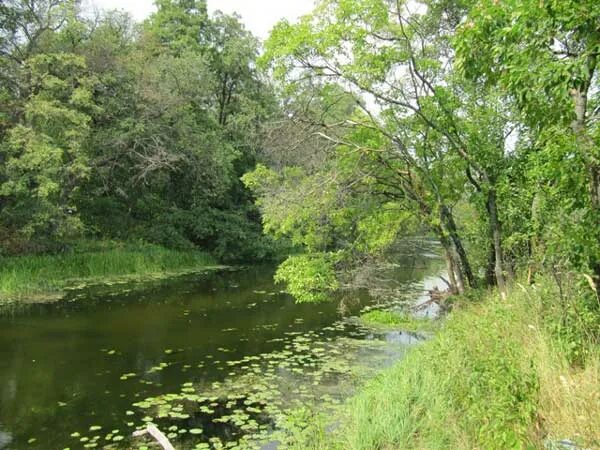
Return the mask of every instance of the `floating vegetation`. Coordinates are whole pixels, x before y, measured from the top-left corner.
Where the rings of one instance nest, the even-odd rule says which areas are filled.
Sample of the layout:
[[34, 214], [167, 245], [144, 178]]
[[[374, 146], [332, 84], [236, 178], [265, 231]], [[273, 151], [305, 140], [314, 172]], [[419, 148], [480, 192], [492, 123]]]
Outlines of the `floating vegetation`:
[[[111, 299], [109, 307], [100, 310], [99, 318], [114, 317], [114, 335], [109, 335], [101, 326], [83, 337], [90, 338], [92, 359], [85, 377], [50, 398], [53, 407], [64, 420], [51, 435], [28, 429], [15, 439], [15, 449], [44, 450], [48, 448], [148, 449], [158, 448], [150, 436], [133, 436], [134, 432], [152, 424], [157, 426], [178, 450], [201, 449], [206, 450], [268, 448], [284, 450], [303, 422], [297, 416], [299, 409], [331, 418], [360, 383], [403, 355], [406, 346], [420, 339], [412, 334], [384, 328], [368, 326], [358, 318], [337, 320], [343, 314], [359, 314], [364, 303], [373, 304], [372, 298], [365, 298], [341, 312], [334, 303], [312, 308], [293, 304], [292, 299], [278, 293], [271, 287], [252, 293], [252, 289], [265, 288], [269, 283], [251, 283], [237, 292], [212, 294], [212, 290], [228, 291], [230, 283], [217, 278], [214, 285], [200, 285], [207, 296], [184, 295], [181, 287], [172, 291], [165, 289], [141, 298], [137, 293], [123, 299]], [[64, 306], [67, 318], [71, 315], [74, 329], [80, 330], [82, 320], [99, 308], [93, 301]], [[72, 336], [60, 327], [49, 328], [48, 335], [62, 339]], [[199, 288], [194, 280], [184, 286], [193, 293]], [[26, 447], [27, 439], [36, 436], [38, 441]], [[395, 304], [387, 300], [372, 310]], [[81, 358], [84, 369], [89, 360]], [[119, 309], [127, 307], [128, 315]]]
[[120, 378], [120, 380], [125, 381], [132, 378], [136, 377], [138, 375], [135, 373], [125, 373], [127, 374], [123, 374]]
[[162, 362], [159, 364], [149, 369], [148, 373], [153, 373], [161, 371], [166, 368], [169, 367], [170, 364], [168, 363]]
[[[178, 448], [209, 449], [231, 448], [244, 449], [258, 449], [266, 442], [277, 440], [283, 449], [293, 421], [288, 420], [288, 415], [302, 406], [333, 412], [352, 391], [357, 382], [372, 374], [387, 361], [398, 358], [403, 350], [399, 345], [390, 350], [382, 339], [365, 340], [366, 336], [374, 337], [372, 331], [351, 321], [341, 321], [324, 330], [303, 332], [291, 331], [274, 341], [283, 344], [281, 350], [257, 355], [248, 355], [238, 360], [223, 361], [213, 360], [217, 368], [227, 368], [228, 374], [222, 382], [216, 381], [207, 386], [191, 381], [181, 384], [179, 391], [146, 398], [133, 404], [143, 416], [136, 429], [142, 429], [149, 423], [157, 425]], [[346, 335], [354, 334], [357, 338], [339, 338], [340, 331]], [[369, 350], [369, 358], [364, 358], [365, 349]], [[218, 348], [222, 352], [231, 352], [226, 348]], [[359, 353], [362, 363], [357, 364]], [[196, 367], [202, 368], [205, 362]]]
[[404, 331], [419, 332], [429, 332], [434, 330], [437, 325], [436, 321], [430, 319], [414, 317], [399, 311], [374, 309], [364, 313], [360, 316], [360, 320], [367, 325], [372, 326], [385, 328], [400, 329]]
[[[100, 436], [96, 434], [103, 428], [99, 425], [89, 426], [89, 433], [72, 432], [72, 447], [115, 449], [126, 448], [153, 448], [149, 437], [133, 438], [131, 433], [145, 428], [149, 424], [157, 425], [178, 449], [258, 449], [266, 443], [276, 441], [280, 443], [278, 448], [283, 449], [294, 431], [295, 421], [289, 418], [300, 408], [310, 408], [320, 412], [334, 413], [359, 382], [390, 361], [399, 359], [405, 347], [386, 344], [384, 334], [380, 335], [352, 320], [344, 320], [318, 331], [289, 331], [274, 339], [280, 350], [223, 361], [206, 354], [206, 360], [192, 367], [188, 364], [180, 366], [183, 373], [189, 370], [190, 380], [181, 384], [177, 391], [139, 398], [124, 414], [123, 423], [128, 426], [122, 430], [115, 429]], [[118, 378], [123, 381], [138, 377], [141, 384], [154, 384], [145, 378], [160, 372], [178, 362], [161, 362], [142, 373], [125, 373]], [[209, 364], [228, 372], [221, 381], [199, 382], [196, 374]], [[228, 355], [233, 352], [231, 348], [221, 347], [217, 350]], [[164, 353], [169, 356], [184, 350], [166, 349]]]

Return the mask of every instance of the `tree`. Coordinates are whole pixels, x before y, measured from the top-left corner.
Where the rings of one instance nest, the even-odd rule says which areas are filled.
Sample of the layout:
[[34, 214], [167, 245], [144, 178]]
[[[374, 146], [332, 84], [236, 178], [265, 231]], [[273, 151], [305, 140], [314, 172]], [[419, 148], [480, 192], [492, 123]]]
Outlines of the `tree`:
[[68, 0], [57, 1], [47, 0], [31, 2], [23, 0], [8, 0], [0, 4], [0, 140], [7, 128], [18, 121], [22, 112], [22, 103], [28, 96], [30, 92], [22, 70], [25, 63], [30, 57], [39, 52], [40, 47], [47, 36], [60, 30], [65, 24], [69, 15], [76, 9], [76, 2]]
[[[138, 28], [127, 15], [119, 12], [84, 14], [75, 0], [16, 1], [2, 2], [0, 21], [0, 161], [0, 239], [15, 252], [56, 248], [67, 240], [82, 235], [123, 239], [141, 238], [176, 248], [202, 248], [227, 261], [269, 256], [271, 241], [261, 236], [259, 213], [239, 177], [254, 165], [263, 140], [262, 122], [276, 109], [272, 94], [255, 67], [259, 43], [236, 18], [220, 14], [209, 18], [205, 1], [163, 0], [157, 2], [158, 11]], [[31, 248], [22, 248], [28, 239], [36, 244]]]
[[[88, 41], [82, 44], [81, 51], [96, 64], [103, 83], [101, 101], [106, 112], [96, 117], [92, 141], [94, 178], [84, 189], [90, 194], [79, 197], [87, 220], [98, 232], [121, 238], [132, 235], [173, 247], [200, 247], [214, 252], [221, 258], [232, 260], [266, 256], [269, 245], [260, 235], [259, 217], [248, 192], [238, 179], [254, 162], [261, 140], [261, 121], [270, 111], [270, 96], [255, 69], [258, 42], [235, 18], [221, 15], [209, 19], [200, 2], [159, 2], [158, 10], [144, 25], [136, 43], [129, 39], [129, 26], [117, 17], [107, 18], [95, 25]], [[104, 221], [108, 211], [113, 212], [110, 222]]]
[[[465, 285], [475, 285], [476, 281], [468, 256], [453, 215], [453, 206], [464, 198], [468, 184], [486, 198], [484, 213], [487, 218], [494, 276], [490, 278], [504, 291], [506, 271], [502, 248], [502, 230], [498, 206], [497, 183], [501, 180], [508, 132], [501, 100], [459, 77], [452, 71], [453, 51], [450, 38], [465, 6], [451, 2], [447, 5], [429, 2], [418, 8], [399, 2], [380, 0], [358, 1], [322, 1], [311, 16], [305, 16], [297, 26], [282, 22], [276, 27], [266, 45], [266, 59], [272, 62], [275, 75], [292, 86], [304, 79], [319, 80], [337, 83], [354, 96], [361, 113], [346, 124], [350, 127], [372, 130], [382, 135], [383, 147], [370, 149], [378, 168], [370, 172], [384, 186], [390, 187], [411, 202], [409, 207], [438, 237], [446, 250], [449, 269], [455, 291], [462, 291]], [[366, 149], [361, 143], [353, 142], [354, 147]]]
[[[597, 282], [600, 276], [600, 164], [597, 104], [598, 100], [597, 75], [600, 46], [600, 14], [595, 1], [549, 1], [541, 2], [521, 0], [502, 1], [476, 1], [458, 32], [456, 43], [461, 69], [467, 76], [504, 89], [523, 113], [533, 142], [531, 156], [530, 175], [535, 181], [539, 199], [552, 195], [565, 213], [572, 218], [558, 227], [564, 229], [558, 238], [547, 233], [543, 238], [550, 247], [559, 240], [569, 248], [561, 254], [576, 267], [589, 267], [595, 274]], [[576, 181], [581, 175], [587, 179], [587, 192], [581, 191], [581, 185]], [[564, 172], [568, 166], [570, 181], [565, 183]], [[548, 225], [558, 222], [552, 219]]]
[[158, 11], [145, 22], [145, 29], [150, 37], [156, 40], [157, 46], [155, 50], [159, 52], [169, 52], [176, 56], [191, 49], [199, 49], [205, 36], [207, 26], [209, 21], [206, 0], [155, 0]]
[[76, 213], [77, 209], [72, 199], [82, 180], [89, 176], [88, 158], [83, 145], [90, 132], [90, 115], [96, 108], [93, 99], [94, 78], [87, 75], [85, 61], [73, 54], [39, 54], [26, 60], [25, 71], [30, 82], [29, 88], [31, 95], [24, 105], [24, 112], [21, 120], [9, 129], [0, 149], [4, 162], [1, 174], [3, 181], [0, 187], [0, 194], [4, 204], [0, 216], [9, 227], [16, 230], [25, 239], [47, 238], [54, 236], [59, 238], [71, 234], [81, 226]]

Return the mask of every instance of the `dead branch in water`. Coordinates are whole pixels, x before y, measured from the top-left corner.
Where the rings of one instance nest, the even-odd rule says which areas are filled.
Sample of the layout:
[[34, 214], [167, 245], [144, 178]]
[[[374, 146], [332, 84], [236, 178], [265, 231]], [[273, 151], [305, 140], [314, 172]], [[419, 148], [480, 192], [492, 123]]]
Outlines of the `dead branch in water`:
[[146, 434], [150, 435], [161, 445], [164, 450], [175, 450], [175, 449], [168, 439], [156, 426], [152, 425], [148, 425], [146, 429], [137, 431], [133, 433], [133, 437], [140, 437]]

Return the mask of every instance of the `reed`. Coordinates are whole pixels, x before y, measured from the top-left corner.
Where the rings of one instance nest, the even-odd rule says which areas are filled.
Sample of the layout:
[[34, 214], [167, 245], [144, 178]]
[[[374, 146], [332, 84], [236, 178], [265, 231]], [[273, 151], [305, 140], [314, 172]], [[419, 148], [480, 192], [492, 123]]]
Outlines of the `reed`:
[[7, 257], [0, 258], [0, 300], [23, 299], [30, 295], [58, 292], [70, 286], [87, 282], [97, 282], [123, 276], [155, 274], [175, 272], [185, 270], [199, 269], [216, 264], [214, 258], [205, 253], [194, 251], [183, 251], [167, 249], [159, 246], [142, 243], [129, 243], [103, 242], [101, 243], [80, 243], [68, 252], [50, 255]]

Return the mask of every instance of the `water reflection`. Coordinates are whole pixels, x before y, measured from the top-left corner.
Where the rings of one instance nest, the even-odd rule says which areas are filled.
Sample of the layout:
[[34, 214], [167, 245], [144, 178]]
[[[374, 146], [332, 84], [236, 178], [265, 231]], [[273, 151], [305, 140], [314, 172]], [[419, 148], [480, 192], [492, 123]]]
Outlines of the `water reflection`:
[[[96, 425], [128, 435], [143, 417], [139, 410], [130, 415], [134, 403], [147, 398], [178, 391], [184, 383], [193, 383], [195, 390], [208, 389], [216, 383], [224, 382], [234, 370], [226, 363], [252, 356], [261, 357], [286, 350], [286, 346], [304, 344], [296, 338], [321, 330], [320, 339], [327, 343], [342, 337], [367, 338], [367, 333], [352, 327], [336, 327], [344, 315], [357, 314], [365, 306], [376, 302], [366, 289], [358, 288], [345, 294], [342, 311], [342, 299], [318, 305], [298, 305], [272, 283], [272, 268], [255, 268], [248, 270], [182, 278], [174, 282], [160, 282], [113, 296], [105, 288], [75, 294], [67, 301], [57, 304], [40, 304], [0, 318], [0, 430], [0, 448], [23, 449], [73, 448], [82, 446], [70, 435], [84, 433]], [[405, 287], [405, 293], [422, 291], [419, 280], [438, 269], [418, 261], [405, 271], [397, 267], [395, 276]], [[384, 349], [378, 357], [381, 364], [401, 356], [404, 346], [413, 344], [418, 338], [405, 333], [390, 333], [382, 338], [389, 343], [401, 344], [393, 355]], [[293, 392], [304, 379], [294, 371], [281, 366], [280, 379]], [[376, 355], [373, 351], [355, 352], [357, 359]], [[327, 377], [318, 378], [325, 387]]]
[[8, 447], [12, 441], [12, 435], [9, 433], [0, 430], [0, 449], [6, 449], [10, 448]]
[[391, 331], [384, 334], [384, 340], [389, 343], [399, 344], [403, 345], [408, 346], [414, 345], [423, 341], [427, 338], [421, 334], [417, 333], [406, 332], [400, 331]]

